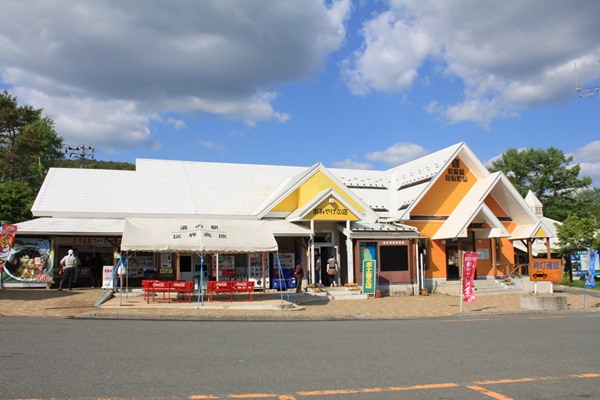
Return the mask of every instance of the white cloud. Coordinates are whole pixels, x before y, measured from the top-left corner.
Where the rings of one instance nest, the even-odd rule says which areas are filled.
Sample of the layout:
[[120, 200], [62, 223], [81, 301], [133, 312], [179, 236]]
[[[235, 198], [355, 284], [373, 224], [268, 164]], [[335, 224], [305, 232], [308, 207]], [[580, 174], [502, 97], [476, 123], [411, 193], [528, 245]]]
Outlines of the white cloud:
[[592, 178], [592, 186], [599, 187], [600, 189], [600, 141], [594, 141], [576, 150], [573, 155], [575, 162], [579, 163], [581, 169], [580, 174], [582, 176], [588, 176]]
[[213, 150], [223, 150], [224, 148], [223, 146], [211, 141], [204, 140], [199, 142], [200, 146], [206, 149]]
[[[575, 63], [582, 86], [599, 78], [597, 41], [600, 36], [600, 28], [597, 17], [600, 13], [600, 3], [594, 0], [580, 0], [575, 7], [570, 0], [554, 0], [549, 7], [547, 0], [492, 0], [483, 2], [472, 0], [457, 2], [409, 0], [390, 0], [388, 9], [366, 22], [363, 29], [364, 46], [344, 63], [344, 71], [347, 84], [353, 93], [364, 94], [372, 90], [383, 91], [409, 90], [415, 83], [418, 76], [428, 70], [437, 71], [442, 70], [443, 74], [432, 78], [459, 78], [463, 85], [464, 97], [457, 101], [438, 99], [432, 99], [427, 111], [437, 113], [452, 123], [472, 121], [486, 128], [497, 118], [516, 115], [520, 110], [563, 100], [575, 95]], [[425, 68], [428, 62], [434, 64], [434, 68]]]
[[2, 5], [0, 22], [0, 82], [18, 96], [20, 101], [43, 109], [54, 116], [58, 132], [69, 141], [95, 141], [97, 145], [116, 146], [156, 145], [151, 138], [150, 121], [173, 123], [176, 128], [184, 126], [176, 120], [162, 120], [161, 116], [203, 112], [244, 120], [250, 126], [262, 121], [286, 122], [290, 115], [274, 108], [277, 86], [311, 77], [323, 69], [329, 55], [340, 47], [345, 37], [345, 23], [352, 7], [349, 0], [293, 0], [282, 2], [258, 1], [188, 1], [146, 2], [109, 0], [89, 2], [66, 0], [60, 2], [40, 0], [33, 6], [27, 2], [6, 0]]
[[419, 145], [410, 143], [402, 142], [404, 143], [398, 143], [382, 151], [366, 153], [365, 158], [372, 161], [382, 161], [390, 165], [400, 165], [428, 154], [428, 151]]

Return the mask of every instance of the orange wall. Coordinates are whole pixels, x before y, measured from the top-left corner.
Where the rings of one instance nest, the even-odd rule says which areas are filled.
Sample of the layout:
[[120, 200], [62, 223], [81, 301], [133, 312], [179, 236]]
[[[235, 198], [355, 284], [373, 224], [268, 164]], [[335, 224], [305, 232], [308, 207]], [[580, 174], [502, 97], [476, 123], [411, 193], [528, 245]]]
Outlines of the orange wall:
[[443, 173], [424, 197], [414, 208], [410, 213], [416, 215], [432, 215], [445, 216], [450, 215], [474, 184], [476, 180], [475, 176], [461, 163], [461, 167], [464, 171], [468, 182], [449, 181], [445, 178], [447, 174]]

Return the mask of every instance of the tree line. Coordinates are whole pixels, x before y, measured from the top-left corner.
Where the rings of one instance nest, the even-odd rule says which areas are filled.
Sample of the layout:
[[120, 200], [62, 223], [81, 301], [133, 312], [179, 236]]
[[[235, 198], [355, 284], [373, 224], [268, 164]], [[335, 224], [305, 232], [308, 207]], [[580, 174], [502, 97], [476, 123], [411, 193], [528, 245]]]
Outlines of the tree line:
[[[542, 203], [545, 216], [563, 223], [558, 234], [563, 254], [569, 254], [572, 250], [589, 248], [600, 249], [600, 188], [590, 188], [591, 181], [589, 177], [579, 178], [580, 166], [573, 163], [573, 157], [565, 155], [562, 150], [551, 147], [547, 149], [531, 148], [523, 150], [511, 149], [501, 155], [490, 167], [490, 171], [502, 171], [524, 198], [530, 189]], [[70, 160], [65, 157], [63, 138], [56, 132], [53, 118], [43, 114], [43, 109], [36, 109], [28, 105], [19, 105], [16, 97], [5, 90], [0, 94], [0, 223], [15, 223], [32, 219], [31, 207], [50, 167], [80, 168], [79, 160]], [[128, 163], [87, 160], [84, 167], [90, 168], [135, 170], [135, 165]]]

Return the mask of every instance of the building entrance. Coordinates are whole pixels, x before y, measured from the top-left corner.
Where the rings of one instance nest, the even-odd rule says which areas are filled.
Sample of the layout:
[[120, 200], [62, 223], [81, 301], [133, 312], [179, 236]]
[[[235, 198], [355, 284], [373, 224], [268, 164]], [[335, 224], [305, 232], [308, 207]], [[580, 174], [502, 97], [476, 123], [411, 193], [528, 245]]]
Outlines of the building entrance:
[[[320, 282], [324, 286], [330, 286], [333, 282], [331, 278], [327, 273], [328, 260], [333, 256], [334, 258], [336, 257], [335, 250], [334, 246], [330, 245], [322, 245], [318, 246], [315, 246], [315, 283]], [[318, 268], [320, 265], [320, 270]]]
[[447, 241], [446, 248], [446, 278], [448, 281], [460, 279], [459, 264], [459, 254], [458, 243], [455, 241]]

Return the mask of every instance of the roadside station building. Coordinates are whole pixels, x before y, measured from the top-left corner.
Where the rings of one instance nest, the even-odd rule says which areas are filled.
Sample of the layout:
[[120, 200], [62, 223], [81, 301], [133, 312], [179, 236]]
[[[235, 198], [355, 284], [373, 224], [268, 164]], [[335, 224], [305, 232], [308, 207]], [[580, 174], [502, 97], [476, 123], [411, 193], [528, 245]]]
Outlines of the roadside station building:
[[[19, 223], [11, 274], [3, 280], [8, 284], [35, 285], [43, 282], [38, 271], [43, 270], [51, 277], [56, 274], [54, 267], [69, 248], [75, 248], [84, 263], [80, 276], [83, 283], [89, 274], [87, 260], [99, 254], [106, 265], [114, 265], [123, 252], [122, 244], [135, 249], [128, 264], [129, 284], [134, 287], [146, 278], [194, 280], [202, 273], [205, 280], [254, 280], [258, 288], [269, 289], [283, 285], [294, 288], [293, 267], [299, 261], [305, 270], [305, 283], [332, 285], [325, 273], [328, 258], [334, 257], [340, 267], [335, 284], [355, 283], [362, 287], [364, 262], [375, 261], [377, 288], [390, 295], [415, 294], [425, 287], [431, 289], [445, 281], [459, 279], [461, 251], [478, 251], [477, 279], [489, 279], [499, 275], [517, 273], [529, 262], [534, 244], [548, 248], [552, 231], [532, 209], [502, 173], [490, 173], [465, 143], [458, 143], [405, 164], [383, 171], [328, 168], [319, 163], [309, 167], [217, 163], [138, 159], [134, 171], [53, 168], [49, 171], [32, 208], [35, 220]], [[192, 241], [203, 236], [228, 240], [236, 238], [223, 253], [206, 253], [192, 245], [187, 252], [168, 244], [182, 236]], [[245, 250], [244, 239], [257, 234], [274, 239], [277, 251], [253, 252]], [[23, 269], [15, 257], [26, 253], [43, 265], [22, 277]]]

